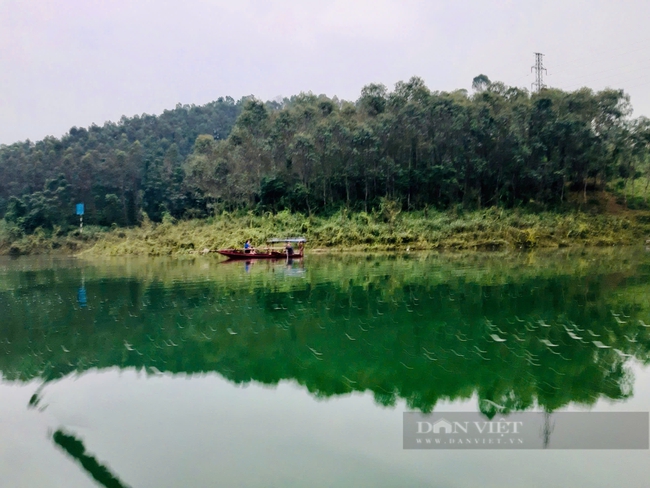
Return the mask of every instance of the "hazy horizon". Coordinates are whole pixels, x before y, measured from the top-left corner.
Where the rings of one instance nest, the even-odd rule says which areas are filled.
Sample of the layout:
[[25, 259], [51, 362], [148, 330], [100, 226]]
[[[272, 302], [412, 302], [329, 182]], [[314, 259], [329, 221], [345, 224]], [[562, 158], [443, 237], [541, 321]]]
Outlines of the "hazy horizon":
[[309, 91], [354, 101], [367, 83], [383, 83], [391, 89], [397, 81], [420, 75], [431, 90], [470, 89], [472, 78], [482, 72], [495, 81], [530, 89], [535, 52], [545, 53], [546, 85], [570, 91], [586, 86], [597, 91], [607, 87], [624, 89], [630, 95], [635, 117], [650, 114], [650, 82], [647, 78], [650, 60], [641, 56], [650, 42], [644, 23], [650, 16], [650, 4], [638, 2], [549, 1], [535, 6], [506, 0], [480, 2], [367, 0], [311, 2], [192, 0], [180, 5], [167, 0], [114, 1], [70, 0], [63, 6], [52, 0], [42, 0], [38, 5], [10, 0], [0, 0], [0, 144], [62, 136], [73, 126], [85, 127], [139, 114], [159, 114], [179, 103], [201, 105], [227, 95], [237, 99], [250, 94], [265, 101]]

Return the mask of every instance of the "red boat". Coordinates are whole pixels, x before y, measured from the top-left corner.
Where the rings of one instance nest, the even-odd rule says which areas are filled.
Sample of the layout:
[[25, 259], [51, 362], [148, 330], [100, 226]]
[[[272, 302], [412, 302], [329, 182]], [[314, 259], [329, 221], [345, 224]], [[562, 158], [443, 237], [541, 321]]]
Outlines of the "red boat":
[[238, 249], [223, 249], [216, 252], [231, 259], [286, 259], [287, 257], [294, 258], [303, 258], [303, 252], [295, 252], [288, 257], [286, 252], [277, 251], [277, 250], [268, 252], [254, 251], [248, 252]]
[[286, 249], [263, 248], [246, 250], [238, 249], [225, 249], [217, 250], [218, 253], [230, 259], [239, 259], [243, 260], [256, 259], [285, 259], [289, 258], [293, 259], [298, 258], [302, 258], [304, 254], [304, 244], [307, 240], [303, 238], [289, 238], [285, 239], [272, 239], [267, 242], [271, 243], [290, 242], [299, 244], [299, 248], [293, 251], [293, 253], [289, 254]]

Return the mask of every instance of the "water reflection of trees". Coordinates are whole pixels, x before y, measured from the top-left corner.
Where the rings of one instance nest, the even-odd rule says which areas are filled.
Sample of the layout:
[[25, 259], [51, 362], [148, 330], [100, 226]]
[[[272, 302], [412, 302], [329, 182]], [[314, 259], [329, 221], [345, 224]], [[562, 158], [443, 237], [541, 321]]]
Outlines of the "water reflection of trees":
[[57, 430], [52, 436], [53, 442], [62, 449], [77, 462], [78, 462], [85, 471], [92, 476], [95, 481], [108, 488], [128, 488], [128, 485], [124, 484], [109, 468], [97, 460], [93, 455], [88, 453], [82, 441], [74, 436], [61, 430]]
[[[36, 270], [12, 275], [20, 283], [0, 293], [0, 308], [6, 319], [0, 333], [0, 365], [5, 379], [26, 381], [37, 377], [50, 381], [77, 371], [112, 367], [145, 369], [151, 374], [217, 372], [234, 383], [259, 382], [271, 385], [290, 378], [319, 398], [359, 391], [371, 391], [379, 404], [392, 405], [401, 397], [412, 408], [429, 411], [441, 400], [477, 397], [480, 409], [488, 415], [538, 406], [550, 412], [573, 402], [591, 404], [601, 397], [624, 399], [631, 394], [633, 379], [625, 366], [632, 357], [647, 362], [650, 340], [644, 301], [646, 286], [634, 267], [549, 274], [521, 273], [517, 279], [500, 279], [500, 273], [455, 265], [441, 266], [439, 261], [397, 263], [386, 260], [357, 260], [337, 274], [319, 266], [299, 280], [263, 268], [242, 279], [240, 269], [184, 280], [141, 279], [86, 270], [87, 308], [75, 306], [78, 270]], [[516, 270], [506, 266], [509, 275], [516, 276]]]

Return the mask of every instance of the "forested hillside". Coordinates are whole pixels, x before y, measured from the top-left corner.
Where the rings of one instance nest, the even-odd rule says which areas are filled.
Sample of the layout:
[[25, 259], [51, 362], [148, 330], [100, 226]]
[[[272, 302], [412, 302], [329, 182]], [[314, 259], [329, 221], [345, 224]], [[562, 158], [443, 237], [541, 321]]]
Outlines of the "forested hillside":
[[88, 224], [131, 226], [146, 216], [157, 222], [167, 213], [176, 218], [207, 216], [221, 210], [242, 208], [262, 212], [286, 209], [312, 214], [345, 208], [368, 211], [374, 208], [415, 209], [481, 208], [489, 206], [551, 208], [561, 205], [571, 191], [586, 201], [590, 190], [650, 175], [650, 122], [647, 118], [632, 119], [629, 98], [621, 89], [595, 92], [585, 88], [571, 93], [549, 88], [536, 93], [494, 82], [482, 75], [474, 78], [473, 91], [438, 92], [429, 90], [419, 78], [397, 83], [393, 91], [375, 83], [364, 87], [356, 103], [305, 93], [280, 102], [263, 102], [250, 97], [236, 102], [229, 97], [200, 107], [179, 106], [159, 116], [136, 117], [85, 129], [72, 128], [62, 139], [48, 138], [37, 143], [26, 142], [0, 147], [0, 209], [8, 223], [27, 232], [75, 223], [73, 203], [86, 203]]
[[158, 116], [144, 115], [130, 118], [124, 117], [117, 123], [108, 122], [101, 127], [94, 125], [86, 129], [74, 127], [60, 139], [49, 137], [35, 143], [28, 141], [0, 147], [0, 214], [29, 232], [39, 227], [50, 228], [78, 222], [74, 214], [74, 203], [84, 202], [86, 207], [86, 221], [91, 224], [108, 225], [128, 225], [137, 223], [145, 211], [152, 219], [159, 220], [165, 210], [179, 216], [192, 208], [201, 206], [200, 196], [190, 193], [184, 183], [183, 162], [192, 150], [198, 134], [209, 134], [216, 140], [228, 137], [246, 99], [235, 102], [230, 96], [202, 106], [178, 105]]

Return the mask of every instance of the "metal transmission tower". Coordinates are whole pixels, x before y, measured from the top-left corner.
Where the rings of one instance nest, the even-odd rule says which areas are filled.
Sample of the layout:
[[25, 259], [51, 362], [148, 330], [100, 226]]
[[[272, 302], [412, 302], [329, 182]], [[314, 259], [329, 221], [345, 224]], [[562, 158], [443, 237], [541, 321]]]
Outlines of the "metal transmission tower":
[[534, 69], [536, 76], [536, 81], [531, 84], [533, 91], [538, 92], [542, 89], [547, 87], [543, 82], [543, 72], [547, 71], [543, 65], [543, 53], [535, 53], [535, 65], [531, 67], [531, 73]]

